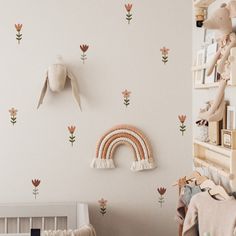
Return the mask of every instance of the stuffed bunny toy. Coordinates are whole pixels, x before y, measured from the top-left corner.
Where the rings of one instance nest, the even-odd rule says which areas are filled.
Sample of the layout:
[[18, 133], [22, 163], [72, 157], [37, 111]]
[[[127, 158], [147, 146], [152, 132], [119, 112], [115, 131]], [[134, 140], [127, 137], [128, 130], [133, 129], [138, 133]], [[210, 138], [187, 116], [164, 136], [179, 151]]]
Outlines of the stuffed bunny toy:
[[208, 125], [208, 122], [218, 121], [222, 120], [224, 115], [226, 104], [224, 97], [226, 85], [227, 85], [227, 81], [225, 79], [221, 79], [216, 97], [214, 101], [211, 101], [207, 102], [205, 109], [200, 109], [200, 112], [198, 118], [201, 119], [196, 122], [199, 126], [202, 125]]
[[199, 125], [205, 125], [212, 121], [219, 121], [223, 119], [225, 108], [226, 103], [224, 97], [225, 93], [225, 89], [227, 85], [227, 82], [230, 78], [230, 52], [231, 48], [236, 47], [236, 35], [233, 31], [232, 22], [232, 18], [236, 16], [236, 0], [232, 0], [227, 4], [222, 4], [220, 8], [216, 10], [210, 18], [203, 22], [204, 27], [207, 29], [212, 29], [218, 31], [217, 41], [219, 45], [219, 48], [216, 54], [210, 64], [207, 71], [207, 76], [211, 75], [216, 65], [217, 65], [217, 71], [220, 75], [221, 78], [219, 86], [218, 91], [214, 100], [209, 102], [207, 109], [203, 110], [201, 108], [199, 115], [199, 119], [196, 123]]
[[232, 0], [227, 4], [223, 3], [220, 8], [216, 10], [210, 18], [203, 22], [203, 26], [207, 29], [217, 30], [218, 35], [217, 39], [219, 46], [219, 48], [216, 54], [210, 63], [207, 72], [207, 76], [211, 75], [216, 65], [217, 65], [217, 71], [221, 76], [221, 78], [228, 80], [230, 76], [230, 59], [229, 57], [231, 48], [236, 46], [236, 35], [233, 31], [232, 22], [232, 18], [236, 16], [236, 0]]
[[76, 79], [70, 72], [63, 63], [56, 63], [58, 64], [54, 64], [50, 65], [46, 73], [44, 85], [41, 94], [38, 104], [37, 109], [43, 102], [43, 100], [47, 90], [47, 86], [52, 92], [59, 92], [63, 90], [67, 79], [70, 79], [71, 83], [72, 89], [73, 94], [81, 110], [79, 91]]

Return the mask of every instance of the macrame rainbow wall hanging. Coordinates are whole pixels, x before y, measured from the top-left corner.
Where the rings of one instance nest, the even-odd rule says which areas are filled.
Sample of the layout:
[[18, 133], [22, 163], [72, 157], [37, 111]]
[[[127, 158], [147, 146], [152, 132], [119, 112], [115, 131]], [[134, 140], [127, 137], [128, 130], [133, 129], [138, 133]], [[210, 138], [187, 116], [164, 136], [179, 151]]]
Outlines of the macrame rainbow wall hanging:
[[129, 145], [133, 149], [134, 153], [134, 160], [131, 167], [131, 171], [140, 171], [153, 169], [156, 167], [153, 159], [150, 145], [145, 136], [136, 128], [132, 126], [128, 125], [119, 125], [111, 129], [102, 136], [97, 145], [96, 151], [96, 155], [95, 159], [91, 162], [91, 168], [102, 169], [110, 169], [115, 168], [114, 159], [113, 161], [115, 151], [117, 147], [123, 144]]

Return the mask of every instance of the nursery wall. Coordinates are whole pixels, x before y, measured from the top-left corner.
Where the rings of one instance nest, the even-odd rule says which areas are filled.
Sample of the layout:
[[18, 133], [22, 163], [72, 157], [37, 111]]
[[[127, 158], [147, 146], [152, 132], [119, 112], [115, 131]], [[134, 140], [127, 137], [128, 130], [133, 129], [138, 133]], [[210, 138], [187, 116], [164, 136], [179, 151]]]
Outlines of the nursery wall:
[[[1, 38], [0, 51], [1, 75], [0, 98], [0, 131], [1, 148], [0, 183], [0, 202], [32, 202], [83, 201], [90, 203], [91, 220], [97, 231], [99, 236], [137, 236], [176, 235], [177, 226], [174, 220], [175, 208], [178, 191], [171, 186], [175, 180], [191, 171], [191, 56], [191, 1], [179, 1], [133, 0], [132, 19], [129, 25], [126, 19], [125, 1], [85, 0], [43, 0], [39, 1], [23, 0], [0, 0], [0, 32]], [[125, 123], [134, 125], [143, 131], [150, 140], [157, 165], [157, 170], [137, 173], [131, 172], [130, 167], [133, 160], [133, 154], [129, 147], [120, 147], [115, 154], [117, 169], [105, 171], [90, 169], [90, 162], [95, 156], [96, 142], [105, 131], [115, 125]], [[72, 95], [70, 84], [59, 94], [47, 93], [43, 104], [37, 111], [36, 107], [44, 81], [45, 71], [50, 64], [55, 62], [59, 55], [77, 78], [80, 89], [83, 110], [81, 113]], [[99, 212], [98, 200], [103, 197], [108, 200], [107, 213], [103, 217]], [[72, 148], [69, 140], [69, 133], [67, 129], [68, 125], [76, 125], [76, 140]], [[179, 129], [180, 124], [178, 118], [180, 114], [187, 115], [186, 130], [183, 137]], [[38, 197], [34, 199], [31, 179], [41, 179]], [[167, 188], [163, 207], [158, 203], [159, 195], [157, 191], [158, 186]], [[122, 94], [125, 89], [131, 91], [130, 106], [124, 107]], [[22, 39], [18, 45], [14, 23], [22, 23]], [[85, 64], [81, 60], [80, 44], [89, 44]], [[167, 64], [163, 63], [160, 49], [165, 46], [170, 49]], [[13, 107], [17, 109], [16, 123], [12, 125], [8, 110]]]

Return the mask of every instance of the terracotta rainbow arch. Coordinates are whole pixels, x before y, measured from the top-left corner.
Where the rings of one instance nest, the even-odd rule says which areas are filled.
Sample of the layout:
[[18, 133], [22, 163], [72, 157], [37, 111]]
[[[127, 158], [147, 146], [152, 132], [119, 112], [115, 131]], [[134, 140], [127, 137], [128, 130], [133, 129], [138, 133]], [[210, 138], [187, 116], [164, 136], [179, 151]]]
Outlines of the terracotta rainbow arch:
[[115, 168], [114, 161], [113, 162], [114, 153], [117, 147], [123, 144], [129, 145], [133, 149], [134, 155], [134, 160], [131, 167], [131, 171], [140, 171], [153, 169], [156, 167], [153, 159], [150, 145], [145, 136], [136, 128], [132, 126], [128, 125], [119, 125], [111, 129], [102, 136], [97, 145], [96, 152], [96, 156], [92, 162], [91, 165], [92, 168], [103, 169], [108, 169]]

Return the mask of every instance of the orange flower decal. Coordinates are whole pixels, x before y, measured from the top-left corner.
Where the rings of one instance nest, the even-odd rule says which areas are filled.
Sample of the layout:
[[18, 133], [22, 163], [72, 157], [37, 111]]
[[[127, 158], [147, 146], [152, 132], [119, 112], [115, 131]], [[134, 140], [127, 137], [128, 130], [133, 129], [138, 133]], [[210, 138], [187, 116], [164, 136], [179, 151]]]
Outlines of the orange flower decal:
[[122, 92], [124, 100], [124, 104], [127, 108], [128, 105], [130, 105], [130, 96], [131, 92], [126, 89]]
[[132, 4], [125, 4], [125, 9], [126, 7], [127, 12], [130, 12], [132, 8]]
[[170, 49], [169, 49], [165, 47], [161, 48], [160, 50], [162, 53], [162, 60], [165, 65], [168, 61], [168, 56]]
[[85, 59], [86, 61], [87, 59], [86, 53], [89, 48], [89, 46], [85, 44], [81, 44], [83, 45], [80, 45], [80, 48], [82, 52], [81, 59], [83, 61], [83, 65], [85, 63]]
[[20, 44], [20, 42], [22, 39], [22, 35], [21, 31], [23, 26], [23, 24], [15, 24], [15, 28], [17, 32], [16, 37], [17, 42], [18, 40], [18, 44]]
[[133, 5], [129, 3], [130, 4], [125, 4], [125, 8], [127, 12], [126, 17], [126, 19], [128, 22], [129, 25], [132, 19], [132, 15], [131, 12]]
[[42, 180], [36, 179], [35, 179], [31, 181], [34, 187], [33, 192], [34, 197], [35, 195], [35, 200], [37, 197], [38, 194], [39, 196], [39, 191], [38, 186], [40, 185], [41, 181]]
[[75, 137], [74, 133], [76, 129], [76, 126], [68, 126], [68, 130], [70, 134], [69, 138], [69, 142], [71, 143], [72, 147], [75, 141]]
[[186, 119], [186, 115], [179, 115], [178, 117], [180, 122], [183, 123], [184, 123]]
[[161, 188], [157, 188], [157, 190], [160, 196], [159, 197], [159, 201], [157, 202], [159, 202], [161, 207], [162, 207], [165, 201], [164, 202], [165, 199], [164, 198], [165, 192], [166, 194], [167, 189], [163, 187], [159, 187]]
[[100, 206], [100, 213], [104, 216], [106, 213], [106, 209], [107, 203], [108, 201], [102, 198], [102, 199], [98, 201], [98, 202]]
[[18, 111], [16, 110], [18, 109], [12, 108], [9, 110], [10, 115], [10, 119], [11, 117], [10, 122], [14, 125], [16, 122], [16, 118], [17, 120], [16, 116]]
[[157, 189], [160, 195], [164, 195], [165, 194], [167, 189], [163, 187], [161, 187]]
[[183, 137], [185, 130], [186, 132], [186, 127], [185, 123], [187, 116], [185, 115], [179, 115], [178, 118], [181, 124], [180, 126], [180, 130], [182, 134]]

